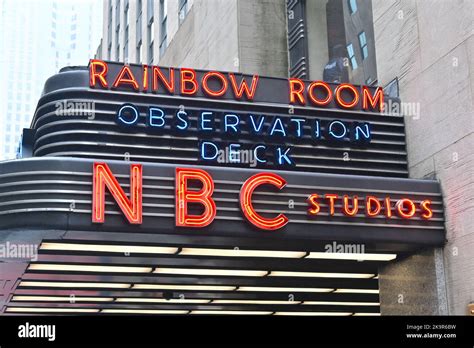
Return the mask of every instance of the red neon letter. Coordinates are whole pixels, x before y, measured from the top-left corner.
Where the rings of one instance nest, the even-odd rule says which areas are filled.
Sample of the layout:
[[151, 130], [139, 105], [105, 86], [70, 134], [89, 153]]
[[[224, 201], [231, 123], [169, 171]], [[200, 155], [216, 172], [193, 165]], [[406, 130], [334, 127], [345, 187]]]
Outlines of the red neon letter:
[[171, 93], [174, 93], [175, 80], [174, 79], [174, 70], [173, 68], [169, 68], [169, 79], [167, 80], [165, 76], [163, 74], [159, 67], [155, 66], [153, 66], [153, 79], [152, 90], [157, 92], [158, 88], [158, 79], [162, 82], [164, 87]]
[[422, 209], [424, 212], [421, 216], [425, 219], [429, 219], [433, 216], [433, 212], [431, 208], [431, 206], [432, 202], [429, 200], [423, 200], [420, 205]]
[[[399, 200], [396, 205], [397, 211], [400, 216], [400, 217], [408, 219], [409, 218], [413, 217], [416, 211], [416, 207], [412, 200], [405, 198]], [[404, 210], [405, 206], [406, 208], [407, 206], [408, 210], [406, 213]]]
[[[228, 85], [227, 81], [225, 77], [222, 73], [213, 71], [212, 71], [205, 73], [202, 79], [202, 87], [205, 93], [210, 96], [214, 97], [218, 97], [223, 95], [227, 92]], [[211, 90], [208, 85], [208, 79], [212, 77], [216, 77], [217, 79], [221, 81], [222, 87], [220, 90], [216, 91]]]
[[253, 100], [255, 92], [256, 92], [259, 76], [258, 78], [258, 75], [253, 75], [250, 90], [245, 79], [246, 78], [242, 78], [240, 85], [237, 87], [237, 83], [235, 77], [233, 73], [229, 73], [229, 76], [234, 93], [234, 94], [237, 99], [241, 99], [243, 95], [244, 92], [248, 100]]
[[[324, 106], [330, 103], [333, 94], [331, 89], [327, 83], [321, 81], [312, 82], [308, 89], [308, 95], [312, 103], [318, 106]], [[321, 87], [325, 90], [327, 95], [326, 99], [322, 100], [316, 98], [314, 94], [314, 89], [317, 87]]]
[[[106, 78], [108, 67], [107, 63], [103, 61], [91, 59], [89, 64], [90, 86], [91, 87], [95, 87], [97, 81], [96, 78], [97, 78], [102, 86], [103, 87], [108, 87], [108, 84]], [[99, 72], [97, 69], [97, 67], [101, 68]]]
[[317, 198], [318, 200], [319, 196], [318, 194], [311, 194], [308, 198], [308, 203], [313, 207], [307, 210], [310, 215], [317, 215], [320, 211], [320, 206], [316, 200]]
[[143, 86], [143, 90], [146, 91], [148, 90], [148, 73], [149, 67], [147, 65], [143, 65], [143, 80], [142, 78]]
[[[214, 190], [214, 184], [211, 176], [206, 172], [200, 169], [184, 168], [176, 168], [176, 226], [187, 227], [204, 227], [210, 224], [214, 220], [216, 213], [216, 206], [214, 201], [211, 197]], [[188, 214], [188, 203], [198, 203], [204, 206], [204, 212], [200, 215], [192, 215]], [[197, 191], [188, 189], [188, 180], [199, 180], [202, 184], [202, 189]]]
[[362, 88], [363, 94], [363, 109], [369, 109], [369, 103], [371, 108], [376, 109], [378, 103], [378, 107], [379, 111], [383, 111], [383, 107], [384, 99], [383, 90], [381, 87], [377, 87], [373, 97], [371, 96], [369, 88], [367, 86], [363, 86]]
[[124, 84], [128, 84], [132, 86], [135, 90], [139, 90], [139, 86], [129, 66], [125, 65], [124, 65], [118, 75], [115, 81], [114, 80], [113, 88], [116, 88], [120, 86], [118, 85]]
[[[344, 108], [351, 108], [357, 105], [359, 101], [359, 93], [356, 88], [352, 85], [351, 84], [343, 83], [338, 86], [335, 93], [336, 95], [336, 100], [338, 104]], [[347, 89], [351, 91], [353, 95], [353, 98], [351, 102], [346, 102], [342, 97], [342, 91], [344, 90]]]
[[142, 224], [142, 164], [131, 164], [130, 187], [130, 199], [128, 199], [125, 193], [111, 171], [107, 164], [98, 162], [93, 164], [93, 188], [92, 217], [92, 222], [97, 223], [103, 223], [105, 220], [105, 187], [107, 187], [127, 219], [132, 224]]
[[329, 200], [329, 211], [330, 215], [334, 215], [335, 211], [335, 199], [339, 198], [337, 194], [327, 194], [326, 193], [325, 198]]
[[[366, 199], [366, 215], [371, 217], [375, 216], [379, 214], [381, 210], [381, 205], [379, 201], [376, 197], [372, 196], [367, 196]], [[372, 205], [375, 205], [375, 211], [372, 206]]]
[[353, 197], [352, 209], [349, 208], [349, 197], [346, 195], [344, 195], [343, 200], [343, 211], [345, 215], [350, 216], [354, 216], [357, 214], [358, 210], [358, 197], [356, 196]]
[[384, 201], [385, 201], [385, 210], [386, 216], [387, 218], [391, 218], [392, 216], [391, 206], [391, 202], [390, 197], [386, 197]]
[[[181, 68], [181, 94], [188, 95], [194, 95], [197, 91], [198, 89], [198, 85], [196, 79], [196, 74], [194, 70], [192, 69], [185, 68]], [[190, 88], [186, 88], [186, 83], [190, 84], [193, 86]]]
[[289, 82], [290, 103], [294, 104], [295, 103], [297, 98], [300, 104], [305, 105], [305, 102], [303, 94], [304, 90], [304, 83], [302, 80], [295, 78], [291, 78], [290, 77]]
[[245, 216], [252, 224], [261, 229], [268, 230], [275, 230], [284, 226], [288, 223], [288, 219], [285, 215], [281, 214], [274, 218], [265, 218], [258, 214], [253, 207], [252, 202], [252, 197], [253, 193], [258, 186], [265, 184], [269, 184], [275, 186], [281, 190], [286, 185], [286, 181], [283, 178], [276, 174], [268, 173], [260, 173], [254, 175], [245, 181], [240, 192], [240, 202], [241, 208]]

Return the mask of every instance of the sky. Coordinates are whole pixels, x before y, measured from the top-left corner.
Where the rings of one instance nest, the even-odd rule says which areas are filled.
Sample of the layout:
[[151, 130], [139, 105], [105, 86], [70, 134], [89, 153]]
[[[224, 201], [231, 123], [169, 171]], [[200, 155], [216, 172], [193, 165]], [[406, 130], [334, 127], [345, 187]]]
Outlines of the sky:
[[0, 0], [0, 136], [0, 160], [11, 159], [16, 157], [17, 150], [23, 128], [29, 128], [46, 79], [56, 73], [64, 66], [87, 65], [89, 59], [94, 57], [100, 42], [102, 34], [102, 16], [103, 4], [100, 0]]

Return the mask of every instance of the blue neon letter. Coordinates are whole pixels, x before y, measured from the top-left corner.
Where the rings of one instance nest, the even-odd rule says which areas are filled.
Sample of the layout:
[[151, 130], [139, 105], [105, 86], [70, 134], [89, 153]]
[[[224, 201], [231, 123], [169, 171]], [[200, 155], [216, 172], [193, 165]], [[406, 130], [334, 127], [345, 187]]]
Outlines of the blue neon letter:
[[253, 115], [249, 115], [249, 118], [253, 128], [252, 127], [252, 131], [256, 134], [259, 134], [261, 131], [262, 130], [265, 118], [265, 116], [260, 116], [258, 126], [256, 125], [255, 120]]
[[204, 131], [213, 131], [212, 125], [211, 127], [205, 125], [207, 124], [212, 124], [212, 120], [210, 116], [214, 115], [213, 114], [212, 112], [202, 112], [201, 115], [200, 129]]
[[292, 122], [296, 122], [296, 133], [297, 137], [301, 137], [302, 136], [302, 132], [303, 128], [302, 123], [306, 122], [305, 121], [305, 119], [299, 118], [291, 118], [290, 121]]
[[[270, 135], [273, 136], [275, 132], [279, 132], [284, 136], [286, 136], [286, 132], [283, 125], [282, 121], [279, 117], [275, 117], [275, 119], [272, 128], [270, 132]], [[277, 124], [279, 125], [278, 127], [277, 129]]]
[[[239, 125], [240, 120], [238, 116], [234, 114], [226, 114], [224, 118], [224, 131], [227, 132], [228, 130], [228, 128], [232, 128], [236, 134], [239, 131], [237, 126]], [[231, 119], [231, 118], [235, 119], [233, 123], [229, 123], [229, 119]]]
[[294, 165], [294, 163], [290, 157], [288, 155], [290, 148], [286, 148], [286, 149], [283, 153], [282, 150], [279, 146], [277, 149], [278, 163], [281, 165], [283, 165], [285, 161], [287, 163], [285, 164]]
[[137, 108], [133, 105], [131, 104], [124, 104], [119, 110], [117, 114], [117, 121], [122, 124], [128, 126], [133, 125], [137, 123], [139, 118], [139, 112]]
[[[346, 136], [347, 132], [347, 129], [345, 125], [341, 121], [335, 120], [330, 123], [328, 127], [329, 133], [332, 137], [338, 139], [342, 139]], [[342, 133], [340, 131], [338, 135], [338, 133], [334, 132], [334, 125], [338, 125], [341, 127]]]
[[[165, 114], [163, 110], [159, 108], [150, 107], [149, 110], [149, 125], [153, 127], [160, 127], [160, 128], [164, 127], [165, 123]], [[157, 123], [154, 122], [157, 121]]]
[[[201, 158], [205, 160], [213, 160], [217, 158], [218, 154], [218, 148], [214, 143], [205, 141], [207, 142], [201, 142]], [[209, 148], [214, 149], [214, 155], [212, 156], [206, 155], [209, 150]]]
[[178, 111], [176, 115], [178, 119], [179, 122], [181, 122], [181, 124], [177, 124], [176, 127], [180, 130], [185, 130], [188, 128], [189, 124], [186, 111], [181, 110], [179, 111]]

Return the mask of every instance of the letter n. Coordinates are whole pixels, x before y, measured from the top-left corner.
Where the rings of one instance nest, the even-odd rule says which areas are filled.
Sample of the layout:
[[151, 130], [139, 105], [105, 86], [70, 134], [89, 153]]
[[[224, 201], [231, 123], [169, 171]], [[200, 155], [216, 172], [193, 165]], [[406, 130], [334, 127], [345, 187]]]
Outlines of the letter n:
[[142, 165], [138, 164], [132, 164], [130, 168], [130, 200], [127, 196], [117, 180], [112, 173], [107, 164], [99, 162], [93, 164], [93, 192], [92, 215], [92, 222], [97, 223], [103, 223], [105, 220], [105, 187], [107, 187], [112, 196], [119, 206], [124, 215], [131, 224], [142, 224]]

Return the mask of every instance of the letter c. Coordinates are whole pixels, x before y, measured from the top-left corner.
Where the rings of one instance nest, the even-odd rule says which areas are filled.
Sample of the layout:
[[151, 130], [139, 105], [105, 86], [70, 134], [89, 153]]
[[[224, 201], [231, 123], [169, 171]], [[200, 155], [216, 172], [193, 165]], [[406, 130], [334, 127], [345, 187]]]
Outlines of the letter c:
[[261, 229], [268, 230], [276, 230], [286, 225], [289, 220], [284, 214], [280, 214], [274, 218], [267, 218], [263, 217], [256, 212], [252, 204], [252, 195], [256, 188], [264, 184], [269, 184], [274, 186], [281, 190], [282, 188], [286, 186], [286, 182], [280, 175], [269, 173], [258, 173], [246, 180], [241, 189], [240, 194], [240, 204], [244, 215], [250, 223]]

